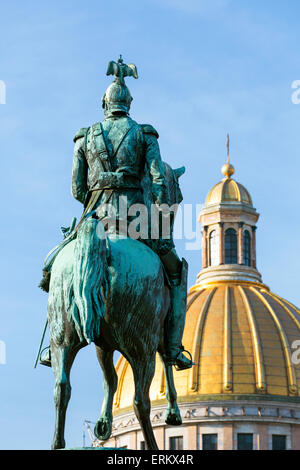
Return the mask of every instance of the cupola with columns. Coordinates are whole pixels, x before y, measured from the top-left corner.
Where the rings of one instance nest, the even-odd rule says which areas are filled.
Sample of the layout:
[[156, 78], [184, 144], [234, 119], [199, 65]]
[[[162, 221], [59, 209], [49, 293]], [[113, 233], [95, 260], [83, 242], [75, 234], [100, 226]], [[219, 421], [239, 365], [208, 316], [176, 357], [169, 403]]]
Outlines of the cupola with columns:
[[256, 225], [259, 215], [253, 205], [251, 196], [245, 187], [231, 177], [236, 172], [229, 160], [229, 134], [227, 140], [227, 163], [223, 165], [222, 170], [224, 178], [209, 191], [203, 208], [199, 216], [203, 228], [202, 235], [202, 270], [199, 275], [197, 282], [201, 284], [205, 284], [219, 280], [240, 280], [261, 282], [261, 276], [256, 267]]

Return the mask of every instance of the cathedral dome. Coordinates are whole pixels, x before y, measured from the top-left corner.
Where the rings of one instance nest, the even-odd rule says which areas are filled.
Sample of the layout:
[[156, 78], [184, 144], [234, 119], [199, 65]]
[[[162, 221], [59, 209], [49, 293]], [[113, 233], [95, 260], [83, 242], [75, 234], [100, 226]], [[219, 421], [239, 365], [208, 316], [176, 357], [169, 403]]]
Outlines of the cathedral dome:
[[[273, 397], [298, 397], [300, 388], [300, 365], [293, 364], [291, 344], [300, 336], [300, 311], [293, 305], [270, 291], [267, 286], [261, 284], [220, 282], [208, 287], [195, 286], [189, 291], [187, 313], [183, 344], [192, 354], [195, 365], [192, 369], [179, 372], [174, 371], [174, 375], [179, 403], [201, 400], [216, 400], [217, 394], [220, 399], [235, 400], [245, 398], [269, 399]], [[117, 365], [119, 384], [114, 407], [115, 414], [131, 407], [134, 393], [132, 371], [126, 360], [122, 356]], [[165, 400], [165, 382], [163, 368], [158, 358], [150, 393], [152, 404], [156, 405]]]

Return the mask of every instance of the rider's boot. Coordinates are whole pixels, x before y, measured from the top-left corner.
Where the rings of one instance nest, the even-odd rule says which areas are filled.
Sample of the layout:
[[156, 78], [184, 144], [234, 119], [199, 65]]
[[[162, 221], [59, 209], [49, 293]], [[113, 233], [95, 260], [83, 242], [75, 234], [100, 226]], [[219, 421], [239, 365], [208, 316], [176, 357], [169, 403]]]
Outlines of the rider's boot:
[[[171, 304], [165, 323], [165, 333], [166, 361], [167, 365], [174, 365], [177, 370], [182, 370], [191, 368], [194, 365], [191, 354], [185, 350], [181, 343], [184, 329], [186, 312], [187, 290], [187, 278], [188, 264], [184, 258], [181, 263], [174, 249], [172, 251], [162, 258], [168, 274], [171, 286], [170, 295]], [[190, 357], [188, 358], [182, 353], [187, 352]]]
[[42, 352], [39, 361], [40, 364], [49, 367], [51, 367], [51, 354], [50, 347], [46, 347]]

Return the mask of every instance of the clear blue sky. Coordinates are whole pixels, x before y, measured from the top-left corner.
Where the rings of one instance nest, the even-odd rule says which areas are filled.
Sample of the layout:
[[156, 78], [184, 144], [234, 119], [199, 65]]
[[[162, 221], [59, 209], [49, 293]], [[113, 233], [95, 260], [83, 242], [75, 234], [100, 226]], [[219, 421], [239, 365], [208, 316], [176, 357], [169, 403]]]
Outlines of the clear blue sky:
[[[111, 79], [105, 76], [107, 63], [122, 53], [125, 60], [137, 64], [140, 80], [127, 80], [134, 99], [131, 116], [139, 122], [153, 124], [159, 132], [162, 156], [174, 167], [185, 165], [188, 171], [181, 181], [185, 202], [194, 204], [203, 202], [208, 191], [221, 177], [220, 169], [225, 160], [226, 132], [231, 135], [231, 159], [236, 169], [235, 178], [247, 187], [260, 214], [257, 234], [258, 267], [271, 290], [300, 306], [299, 273], [299, 200], [300, 106], [291, 103], [291, 83], [300, 78], [299, 22], [300, 6], [297, 0], [282, 1], [276, 0], [191, 0], [71, 1], [0, 1], [0, 79], [7, 84], [7, 104], [0, 107], [1, 179], [1, 282], [0, 339], [7, 345], [7, 365], [0, 365], [0, 449], [50, 448], [54, 424], [53, 379], [51, 370], [43, 367], [33, 370], [35, 356], [46, 316], [47, 296], [37, 288], [44, 256], [60, 239], [59, 227], [68, 223], [74, 215], [80, 216], [81, 207], [70, 195], [73, 136], [78, 129], [102, 119], [101, 98]], [[73, 393], [68, 412], [66, 437], [68, 446], [81, 446], [84, 418], [96, 420], [100, 411], [102, 396], [101, 374], [92, 345], [78, 355], [72, 374]], [[184, 242], [177, 242], [178, 250], [190, 263], [190, 285], [194, 282], [201, 265], [201, 252], [185, 252]]]

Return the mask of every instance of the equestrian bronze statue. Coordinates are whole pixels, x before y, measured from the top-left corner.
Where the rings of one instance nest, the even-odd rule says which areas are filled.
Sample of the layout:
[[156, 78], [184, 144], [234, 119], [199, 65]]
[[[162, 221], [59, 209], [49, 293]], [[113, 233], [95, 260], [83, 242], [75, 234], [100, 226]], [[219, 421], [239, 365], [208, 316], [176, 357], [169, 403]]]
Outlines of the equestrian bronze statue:
[[[40, 287], [49, 293], [48, 304], [48, 321], [50, 332], [50, 347], [41, 356], [40, 363], [52, 367], [55, 377], [56, 424], [52, 449], [65, 448], [64, 432], [66, 409], [71, 395], [70, 372], [77, 351], [93, 342], [103, 371], [105, 396], [100, 417], [95, 427], [95, 436], [101, 440], [108, 440], [111, 434], [113, 397], [117, 387], [117, 377], [113, 362], [113, 354], [116, 350], [123, 354], [132, 367], [135, 385], [134, 409], [144, 435], [147, 449], [158, 449], [150, 421], [150, 405], [149, 390], [155, 371], [155, 359], [157, 351], [163, 363], [166, 377], [168, 406], [166, 413], [166, 423], [173, 425], [181, 424], [180, 412], [177, 405], [172, 366], [181, 371], [193, 366], [191, 355], [181, 346], [185, 320], [187, 288], [187, 262], [179, 259], [174, 246], [172, 232], [177, 205], [183, 200], [178, 181], [185, 168], [174, 170], [161, 159], [157, 131], [150, 124], [139, 124], [130, 118], [129, 113], [132, 97], [125, 83], [125, 76], [139, 77], [133, 64], [125, 65], [121, 57], [117, 62], [109, 62], [107, 75], [114, 75], [114, 80], [102, 98], [105, 117], [103, 121], [79, 130], [74, 137], [74, 156], [72, 172], [72, 194], [83, 206], [83, 213], [78, 225], [74, 219], [70, 228], [63, 228], [64, 239], [47, 258]], [[170, 228], [164, 231], [167, 222]]]

